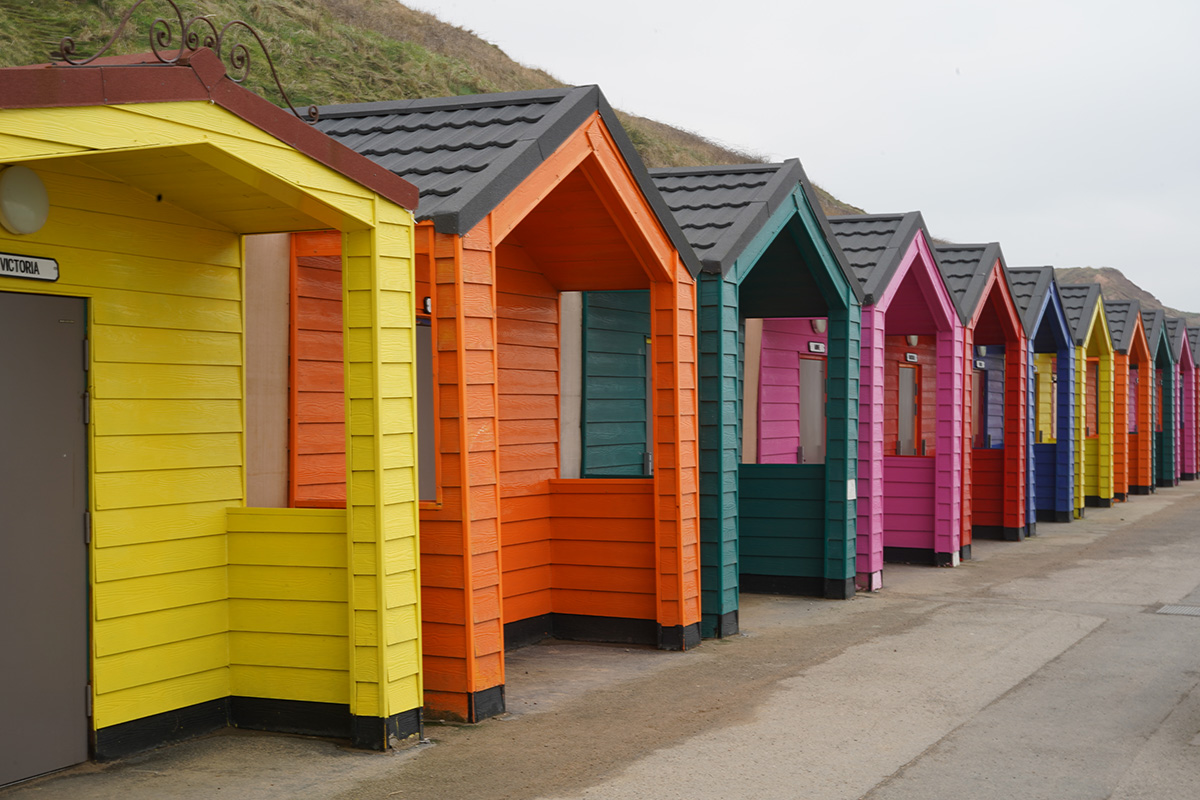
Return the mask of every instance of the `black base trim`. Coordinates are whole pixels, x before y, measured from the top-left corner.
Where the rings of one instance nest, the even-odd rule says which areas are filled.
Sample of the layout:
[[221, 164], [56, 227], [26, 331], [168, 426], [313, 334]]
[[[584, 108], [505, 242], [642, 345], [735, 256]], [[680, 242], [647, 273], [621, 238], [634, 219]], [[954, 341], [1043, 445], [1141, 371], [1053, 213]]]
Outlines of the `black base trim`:
[[972, 526], [972, 537], [982, 539], [1020, 542], [1025, 538], [1025, 530], [1022, 528], [1018, 528], [999, 526]]
[[972, 556], [972, 552], [971, 551], [972, 545], [968, 544], [960, 547], [960, 560], [971, 560]]
[[854, 597], [855, 593], [855, 579], [852, 577], [847, 579], [825, 579], [825, 590], [823, 595], [826, 599], [845, 600]]
[[1135, 495], [1148, 495], [1154, 492], [1154, 487], [1141, 485], [1143, 486], [1129, 486], [1129, 493]]
[[937, 564], [934, 551], [921, 548], [891, 547], [883, 547], [883, 557], [885, 562], [924, 565], [932, 566]]
[[1198, 477], [1200, 477], [1197, 473], [1181, 473], [1181, 480], [1192, 481], [1197, 480]]
[[953, 565], [953, 553], [935, 552], [934, 555], [934, 565], [944, 567]]
[[1036, 520], [1039, 522], [1052, 522], [1065, 523], [1073, 520], [1073, 514], [1069, 511], [1063, 511], [1051, 509], [1038, 509], [1036, 512]]
[[1114, 502], [1123, 502], [1127, 501], [1127, 493], [1123, 492], [1114, 492]]
[[506, 711], [505, 692], [505, 685], [500, 685], [468, 695], [468, 711], [469, 717], [468, 721], [473, 723], [502, 714]]
[[1026, 537], [1033, 537], [1037, 535], [1036, 522], [1028, 522], [1026, 526]]
[[230, 698], [230, 724], [237, 728], [275, 732], [339, 738], [351, 738], [352, 734], [349, 706], [341, 704], [234, 696]]
[[1104, 508], [1111, 508], [1114, 504], [1114, 498], [1104, 498], [1097, 496], [1085, 496], [1085, 507]]
[[551, 613], [507, 623], [503, 625], [505, 650], [512, 650], [531, 645], [553, 636], [555, 632]]
[[680, 651], [693, 649], [701, 644], [700, 623], [694, 623], [686, 626], [658, 626], [658, 647], [663, 650]]
[[354, 747], [382, 752], [387, 750], [391, 736], [403, 741], [412, 736], [421, 737], [423, 732], [421, 710], [413, 709], [385, 718], [362, 716], [353, 716], [351, 741]]
[[1165, 479], [1160, 479], [1156, 482], [1158, 487], [1167, 488], [1173, 487], [1177, 485], [1175, 480], [1171, 478]]
[[742, 592], [757, 594], [774, 594], [798, 596], [825, 597], [825, 579], [818, 577], [781, 576], [741, 573], [739, 577], [739, 587]]
[[94, 757], [98, 762], [124, 757], [160, 746], [182, 741], [227, 727], [229, 720], [229, 698], [221, 698], [98, 729], [95, 733]]
[[721, 615], [706, 615], [702, 622], [701, 629], [702, 638], [722, 638], [736, 635], [740, 632], [738, 612], [736, 609]]

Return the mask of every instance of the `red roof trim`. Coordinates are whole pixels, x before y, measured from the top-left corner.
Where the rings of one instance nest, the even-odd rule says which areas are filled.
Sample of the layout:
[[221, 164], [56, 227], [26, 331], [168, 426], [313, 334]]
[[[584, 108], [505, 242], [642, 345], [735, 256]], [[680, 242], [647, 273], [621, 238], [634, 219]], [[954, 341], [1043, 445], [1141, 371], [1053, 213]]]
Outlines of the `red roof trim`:
[[148, 60], [149, 56], [104, 58], [83, 67], [48, 65], [0, 69], [0, 109], [67, 107], [188, 101], [210, 101], [315, 160], [412, 212], [417, 208], [418, 190], [414, 185], [383, 168], [231, 80], [219, 58], [210, 49], [201, 49], [173, 65]]

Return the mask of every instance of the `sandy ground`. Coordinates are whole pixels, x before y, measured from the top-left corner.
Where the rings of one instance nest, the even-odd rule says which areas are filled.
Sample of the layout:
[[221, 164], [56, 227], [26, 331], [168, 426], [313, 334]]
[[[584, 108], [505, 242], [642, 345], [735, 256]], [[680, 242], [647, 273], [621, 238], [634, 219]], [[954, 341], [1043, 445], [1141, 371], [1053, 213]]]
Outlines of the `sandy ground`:
[[1200, 483], [1189, 483], [1109, 509], [1091, 509], [1083, 522], [1038, 525], [1039, 535], [1022, 543], [975, 541], [973, 559], [952, 570], [888, 565], [883, 591], [846, 601], [743, 595], [742, 635], [678, 654], [630, 647], [550, 642], [511, 653], [507, 665], [508, 715], [477, 725], [427, 724], [428, 743], [387, 755], [356, 752], [332, 741], [229, 731], [112, 764], [83, 766], [0, 791], [0, 798], [309, 798], [559, 798], [789, 798], [1158, 798], [1200, 798], [1200, 616], [1157, 614], [1162, 604], [1200, 604]]

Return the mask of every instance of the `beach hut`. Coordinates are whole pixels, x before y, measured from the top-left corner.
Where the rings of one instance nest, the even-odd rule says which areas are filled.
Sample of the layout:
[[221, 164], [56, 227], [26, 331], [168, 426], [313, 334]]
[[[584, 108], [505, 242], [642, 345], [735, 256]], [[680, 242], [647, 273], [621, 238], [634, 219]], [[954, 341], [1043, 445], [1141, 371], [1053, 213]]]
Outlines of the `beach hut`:
[[1070, 329], [1054, 277], [1053, 267], [1009, 269], [1009, 282], [1026, 331], [1029, 372], [1027, 434], [1027, 529], [1030, 536], [1035, 534], [1037, 521], [1068, 522], [1073, 519], [1074, 499], [1074, 465], [1075, 351]]
[[1113, 348], [1098, 284], [1060, 285], [1060, 292], [1076, 346], [1076, 403], [1075, 516], [1083, 517], [1085, 506], [1110, 507], [1114, 501], [1113, 480]]
[[[1197, 393], [1196, 414], [1192, 423], [1193, 438], [1196, 444], [1198, 460], [1200, 457], [1200, 328], [1188, 326], [1187, 330], [1188, 340], [1191, 348], [1193, 360], [1196, 365], [1196, 389]], [[1199, 473], [1196, 478], [1200, 478]]]
[[[796, 159], [777, 164], [651, 170], [652, 178], [702, 263], [699, 283], [701, 543], [704, 636], [724, 636], [737, 632], [738, 591], [801, 594], [843, 599], [855, 593], [855, 510], [853, 492], [857, 456], [860, 290], [833, 238], [815, 192]], [[590, 331], [595, 293], [589, 293], [585, 330]], [[589, 344], [587, 362], [599, 356]]]
[[891, 215], [855, 215], [830, 218], [831, 228], [863, 292], [857, 495], [857, 569], [860, 588], [881, 589], [884, 560], [949, 566], [959, 564], [961, 546], [963, 325], [938, 270], [927, 229], [919, 212]]
[[1024, 328], [1008, 282], [1003, 255], [998, 243], [937, 246], [935, 252], [941, 273], [964, 325], [964, 408], [964, 453], [962, 521], [964, 558], [969, 556], [972, 537], [1020, 541], [1026, 534], [1028, 355]]
[[1166, 328], [1164, 311], [1158, 310], [1141, 312], [1144, 328], [1155, 365], [1153, 425], [1155, 443], [1153, 457], [1153, 475], [1156, 487], [1168, 487], [1178, 484], [1175, 470], [1178, 448], [1174, 433], [1178, 428], [1176, 417], [1178, 410], [1178, 382], [1176, 360]]
[[[0, 70], [0, 350], [0, 508], [0, 642], [0, 785], [92, 758], [112, 758], [228, 725], [352, 738], [359, 747], [384, 749], [392, 736], [418, 735], [421, 729], [416, 539], [411, 415], [384, 422], [376, 412], [380, 404], [411, 405], [413, 187], [233, 82], [212, 49], [168, 54]], [[348, 334], [361, 344], [346, 360], [362, 404], [353, 422], [353, 486], [346, 510], [321, 511], [274, 506], [265, 466], [285, 459], [284, 442], [272, 438], [272, 425], [286, 417], [270, 382], [271, 336], [286, 337], [286, 317], [263, 296], [287, 276], [256, 261], [254, 233], [336, 228], [353, 255], [345, 264], [356, 312], [346, 320]]]
[[1177, 317], [1168, 317], [1164, 321], [1176, 361], [1176, 374], [1178, 378], [1176, 397], [1180, 411], [1177, 420], [1177, 432], [1176, 441], [1178, 445], [1176, 474], [1179, 480], [1195, 480], [1197, 475], [1197, 458], [1195, 432], [1193, 428], [1196, 417], [1196, 369], [1185, 320]]
[[[440, 717], [474, 722], [505, 711], [505, 651], [549, 637], [640, 644], [679, 650], [700, 643], [700, 600], [697, 477], [695, 257], [598, 87], [322, 107], [319, 129], [418, 186], [421, 196], [415, 238], [418, 342], [421, 448], [420, 529], [426, 711]], [[313, 413], [300, 416], [294, 450], [321, 457], [293, 472], [293, 482], [307, 481], [316, 503], [339, 503], [346, 481], [322, 465], [339, 440], [322, 429], [327, 408], [342, 403], [339, 378], [322, 370], [323, 347], [352, 350], [356, 342], [317, 337], [321, 345], [297, 354], [294, 404]], [[604, 371], [624, 353], [637, 352], [637, 374], [613, 374], [598, 393], [584, 396], [583, 351], [602, 329], [621, 348], [616, 359], [587, 365]], [[642, 293], [641, 305], [614, 308], [589, 331], [582, 326], [582, 292]], [[319, 293], [339, 276], [318, 274], [321, 265], [303, 258], [307, 240], [296, 239], [296, 283]], [[344, 311], [329, 307], [297, 315], [294, 330], [327, 328], [321, 317]], [[630, 407], [637, 408], [636, 426], [624, 425]], [[635, 429], [639, 441], [616, 440]]]
[[1149, 424], [1153, 399], [1152, 360], [1143, 325], [1138, 301], [1106, 301], [1104, 306], [1114, 346], [1114, 496], [1116, 500], [1126, 500], [1129, 494], [1148, 494], [1151, 486], [1152, 440]]

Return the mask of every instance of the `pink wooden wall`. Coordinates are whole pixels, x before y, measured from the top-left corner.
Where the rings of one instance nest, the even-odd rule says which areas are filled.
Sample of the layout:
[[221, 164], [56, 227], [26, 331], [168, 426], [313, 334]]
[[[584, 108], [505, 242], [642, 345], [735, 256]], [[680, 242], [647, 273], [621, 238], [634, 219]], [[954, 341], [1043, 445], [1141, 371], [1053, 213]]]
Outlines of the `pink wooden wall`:
[[1197, 418], [1197, 398], [1196, 371], [1185, 329], [1184, 334], [1184, 343], [1179, 364], [1179, 376], [1178, 383], [1181, 402], [1180, 406], [1184, 428], [1182, 432], [1176, 429], [1176, 438], [1178, 458], [1176, 474], [1179, 478], [1182, 474], [1194, 475], [1197, 471], [1197, 442], [1193, 427]]
[[799, 440], [800, 414], [798, 383], [798, 356], [824, 357], [809, 353], [809, 342], [826, 342], [826, 334], [817, 334], [813, 332], [810, 318], [764, 319], [761, 357], [758, 420], [758, 463], [797, 464], [797, 444]]
[[[884, 546], [927, 550], [943, 555], [948, 562], [956, 561], [960, 545], [963, 441], [963, 415], [962, 400], [964, 331], [926, 241], [919, 233], [910, 245], [889, 286], [874, 305], [863, 307], [858, 473], [857, 568], [859, 586], [872, 590], [881, 588]], [[912, 334], [936, 336], [936, 414], [932, 457], [899, 457], [885, 453], [885, 336]], [[807, 320], [765, 320], [763, 328], [763, 381], [768, 380], [767, 352], [775, 363], [795, 363], [797, 351], [813, 339], [823, 340], [825, 336], [813, 334]]]

